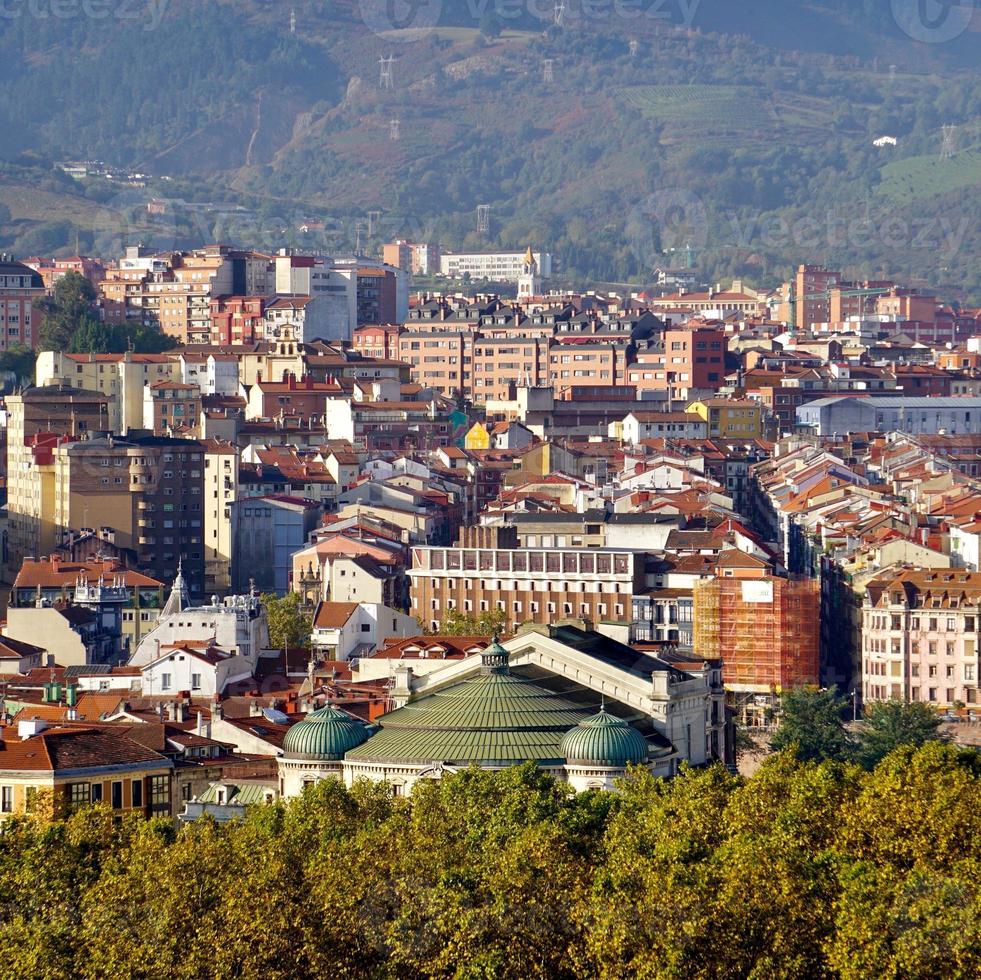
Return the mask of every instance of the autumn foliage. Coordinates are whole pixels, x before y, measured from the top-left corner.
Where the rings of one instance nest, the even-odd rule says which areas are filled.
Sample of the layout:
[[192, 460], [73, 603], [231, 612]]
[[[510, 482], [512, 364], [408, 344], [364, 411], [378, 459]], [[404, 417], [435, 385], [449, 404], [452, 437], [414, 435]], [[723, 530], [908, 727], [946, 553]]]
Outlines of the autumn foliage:
[[893, 752], [870, 773], [853, 764], [798, 762], [789, 753], [775, 756], [747, 781], [718, 768], [687, 772], [669, 783], [636, 772], [617, 794], [593, 792], [576, 796], [531, 765], [492, 774], [473, 769], [418, 787], [410, 799], [394, 799], [381, 786], [321, 783], [296, 800], [256, 808], [240, 823], [222, 826], [207, 822], [181, 827], [132, 819], [115, 826], [109, 809], [85, 810], [60, 823], [15, 817], [0, 832], [0, 970], [3, 976], [111, 978], [465, 977], [679, 977], [965, 977], [981, 975], [981, 763], [978, 754], [934, 743]]

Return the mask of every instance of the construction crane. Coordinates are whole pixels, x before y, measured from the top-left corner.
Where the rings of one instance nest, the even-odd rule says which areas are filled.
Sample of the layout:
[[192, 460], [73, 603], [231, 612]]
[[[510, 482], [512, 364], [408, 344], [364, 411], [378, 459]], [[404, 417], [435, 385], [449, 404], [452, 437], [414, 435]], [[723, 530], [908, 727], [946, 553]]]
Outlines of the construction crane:
[[884, 295], [889, 293], [892, 287], [840, 289], [831, 286], [823, 293], [808, 294], [801, 297], [796, 296], [794, 287], [792, 284], [787, 302], [790, 312], [789, 321], [792, 326], [796, 326], [797, 320], [797, 304], [801, 302], [823, 300], [830, 303], [832, 293], [837, 293], [841, 298], [868, 297]]

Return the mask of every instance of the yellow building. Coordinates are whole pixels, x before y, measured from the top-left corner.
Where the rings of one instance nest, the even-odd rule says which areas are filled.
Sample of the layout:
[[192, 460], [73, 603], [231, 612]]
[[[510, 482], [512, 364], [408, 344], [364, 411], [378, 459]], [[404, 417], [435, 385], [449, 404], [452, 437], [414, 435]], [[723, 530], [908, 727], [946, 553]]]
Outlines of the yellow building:
[[55, 817], [65, 816], [77, 807], [93, 803], [105, 803], [121, 815], [136, 812], [148, 816], [173, 817], [171, 788], [173, 765], [171, 760], [108, 726], [98, 729], [51, 725], [43, 719], [26, 717], [31, 712], [29, 708], [20, 712], [16, 724], [3, 731], [0, 743], [0, 820], [43, 806]]
[[491, 443], [491, 429], [484, 423], [477, 421], [467, 433], [465, 437], [465, 449], [477, 451], [490, 449]]
[[108, 398], [107, 428], [115, 434], [124, 434], [130, 428], [143, 428], [144, 387], [163, 381], [181, 382], [181, 364], [177, 354], [68, 354], [56, 351], [42, 351], [38, 356], [35, 373], [37, 386], [65, 384], [90, 391], [100, 392]]
[[50, 385], [7, 396], [8, 424], [7, 430], [8, 518], [8, 581], [12, 580], [26, 556], [48, 555], [59, 542], [58, 537], [55, 458], [57, 446], [66, 438], [77, 439], [107, 426], [107, 398], [99, 392], [58, 385]]
[[232, 532], [231, 507], [238, 497], [239, 450], [234, 444], [214, 439], [202, 440], [204, 451], [204, 526], [205, 588], [208, 593], [222, 593], [231, 589]]
[[758, 402], [744, 399], [729, 399], [717, 397], [693, 402], [687, 406], [686, 411], [697, 415], [708, 424], [708, 438], [713, 439], [759, 439], [763, 437], [763, 408]]

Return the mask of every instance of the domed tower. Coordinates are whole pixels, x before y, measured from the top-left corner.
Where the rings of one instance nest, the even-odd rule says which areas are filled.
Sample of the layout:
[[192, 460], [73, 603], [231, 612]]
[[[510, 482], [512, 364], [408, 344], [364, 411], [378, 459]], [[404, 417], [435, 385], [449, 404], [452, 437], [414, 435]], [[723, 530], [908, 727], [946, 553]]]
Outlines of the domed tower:
[[613, 789], [615, 779], [625, 774], [628, 765], [647, 763], [649, 755], [649, 744], [642, 734], [625, 721], [603, 710], [584, 719], [564, 736], [560, 749], [566, 760], [566, 777], [570, 785], [578, 791], [589, 789]]
[[283, 741], [284, 754], [278, 760], [281, 796], [287, 797], [300, 795], [305, 785], [315, 783], [325, 778], [342, 778], [342, 763], [346, 752], [363, 744], [370, 736], [370, 729], [364, 722], [331, 705], [310, 713], [289, 729]]

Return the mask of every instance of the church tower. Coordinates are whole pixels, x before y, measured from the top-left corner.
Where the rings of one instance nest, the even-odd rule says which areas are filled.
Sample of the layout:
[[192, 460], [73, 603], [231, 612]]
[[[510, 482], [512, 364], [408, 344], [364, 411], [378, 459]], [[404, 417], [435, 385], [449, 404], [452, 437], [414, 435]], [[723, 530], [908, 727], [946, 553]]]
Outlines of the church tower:
[[522, 266], [522, 272], [518, 280], [518, 300], [526, 300], [541, 294], [541, 281], [538, 275], [539, 269], [531, 247], [529, 245]]

